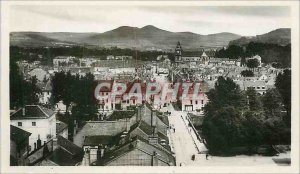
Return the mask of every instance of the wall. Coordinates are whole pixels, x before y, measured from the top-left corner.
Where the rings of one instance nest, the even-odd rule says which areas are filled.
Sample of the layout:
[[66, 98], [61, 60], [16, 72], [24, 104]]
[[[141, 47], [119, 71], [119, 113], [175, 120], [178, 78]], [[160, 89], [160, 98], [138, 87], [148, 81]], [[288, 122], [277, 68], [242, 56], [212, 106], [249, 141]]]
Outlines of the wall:
[[[45, 142], [49, 141], [49, 138], [47, 138], [47, 135], [51, 134], [51, 137], [55, 137], [56, 135], [56, 119], [55, 114], [50, 117], [51, 118], [45, 119], [31, 119], [15, 120], [11, 120], [11, 125], [15, 126], [24, 130], [31, 133], [31, 135], [29, 138], [29, 146], [31, 146], [31, 150], [34, 150], [34, 143], [38, 140], [38, 136], [39, 134], [43, 145], [44, 140]], [[18, 126], [18, 122], [22, 122], [22, 126]], [[36, 122], [36, 126], [32, 126], [32, 122]]]

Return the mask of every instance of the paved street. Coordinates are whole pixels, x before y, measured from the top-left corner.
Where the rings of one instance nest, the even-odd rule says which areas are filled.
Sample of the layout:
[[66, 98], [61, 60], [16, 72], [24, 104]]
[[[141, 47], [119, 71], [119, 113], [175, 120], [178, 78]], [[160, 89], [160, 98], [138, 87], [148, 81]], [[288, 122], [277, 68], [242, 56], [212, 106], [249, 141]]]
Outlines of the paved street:
[[[205, 153], [200, 154], [198, 150], [203, 151], [207, 150], [203, 144], [197, 141], [195, 133], [188, 127], [188, 122], [186, 118], [187, 113], [180, 111], [175, 111], [171, 104], [168, 108], [169, 111], [171, 111], [171, 116], [169, 118], [170, 125], [174, 126], [175, 132], [172, 130], [170, 130], [171, 134], [170, 136], [176, 157], [176, 162], [178, 166], [182, 164], [185, 166], [234, 166], [238, 165], [243, 166], [265, 165], [276, 166], [272, 158], [290, 158], [290, 152], [286, 153], [283, 153], [278, 156], [269, 157], [265, 156], [253, 155], [254, 156], [241, 155], [230, 157], [209, 156], [207, 160]], [[191, 160], [193, 153], [196, 156], [195, 161]], [[182, 114], [183, 120], [181, 117]], [[196, 145], [194, 142], [195, 139]]]

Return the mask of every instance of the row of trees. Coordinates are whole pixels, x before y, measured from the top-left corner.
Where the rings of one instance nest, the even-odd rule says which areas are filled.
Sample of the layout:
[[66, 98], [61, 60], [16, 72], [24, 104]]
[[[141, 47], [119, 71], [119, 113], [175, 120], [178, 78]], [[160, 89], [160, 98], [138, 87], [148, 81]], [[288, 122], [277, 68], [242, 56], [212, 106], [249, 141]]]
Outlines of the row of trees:
[[[241, 91], [238, 85], [233, 82], [230, 78], [219, 77], [215, 85], [215, 88], [209, 91], [207, 95], [210, 102], [205, 106], [204, 110], [205, 116], [202, 127], [202, 132], [207, 144], [209, 150], [211, 154], [226, 155], [231, 154], [234, 147], [245, 147], [252, 149], [260, 145], [290, 144], [290, 138], [291, 134], [290, 129], [290, 114], [285, 112], [288, 108], [287, 106], [288, 102], [284, 102], [283, 95], [280, 91], [285, 89], [279, 88], [270, 89], [263, 95], [258, 94], [253, 88], [246, 91]], [[279, 76], [276, 81], [281, 84]], [[284, 83], [291, 83], [288, 80]], [[282, 74], [282, 76], [286, 76], [286, 74]]]
[[247, 57], [251, 57], [257, 54], [261, 56], [262, 60], [262, 62], [267, 63], [277, 62], [277, 66], [282, 68], [283, 67], [290, 67], [291, 65], [291, 45], [282, 46], [274, 44], [258, 43], [254, 42], [250, 42], [250, 43], [244, 46], [233, 45], [229, 45], [228, 49], [224, 49], [218, 50], [215, 54], [216, 57], [227, 57], [231, 59], [243, 58]]
[[40, 93], [40, 89], [37, 86], [37, 79], [35, 76], [29, 80], [25, 80], [19, 68], [15, 62], [11, 60], [10, 67], [9, 81], [10, 87], [10, 109], [16, 109], [20, 107], [22, 107], [27, 104], [37, 104], [39, 101], [38, 94]]
[[[37, 60], [41, 60], [43, 64], [50, 65], [52, 64], [52, 59], [57, 56], [73, 56], [81, 58], [82, 57], [96, 57], [100, 59], [106, 59], [106, 56], [110, 55], [119, 56], [133, 56], [133, 58], [137, 57], [138, 60], [149, 61], [156, 60], [158, 55], [167, 54], [171, 58], [173, 53], [169, 53], [161, 51], [144, 51], [129, 49], [123, 49], [115, 47], [109, 48], [105, 48], [85, 47], [81, 46], [65, 47], [42, 47], [26, 48], [15, 46], [11, 46], [10, 49], [11, 54], [18, 59], [21, 60], [21, 58], [30, 62]], [[42, 55], [44, 59], [38, 58], [38, 55]]]
[[[97, 117], [98, 107], [97, 101], [94, 95], [94, 91], [96, 87], [97, 83], [94, 79], [94, 76], [90, 73], [86, 74], [86, 76], [73, 75], [69, 72], [62, 71], [55, 74], [52, 79], [52, 99], [53, 103], [58, 103], [56, 102], [62, 101], [66, 106], [66, 114], [63, 116], [60, 115], [59, 118], [61, 120], [68, 123], [69, 128], [70, 138], [72, 137], [74, 127], [74, 123], [75, 119], [79, 125], [85, 121], [92, 120]], [[70, 115], [69, 110], [72, 110]]]

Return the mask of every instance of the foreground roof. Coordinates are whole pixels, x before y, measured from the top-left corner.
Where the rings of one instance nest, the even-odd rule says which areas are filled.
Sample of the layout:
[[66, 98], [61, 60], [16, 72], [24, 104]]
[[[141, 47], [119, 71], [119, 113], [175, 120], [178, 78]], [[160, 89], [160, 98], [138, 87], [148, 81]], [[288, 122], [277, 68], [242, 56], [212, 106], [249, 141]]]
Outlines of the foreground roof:
[[12, 125], [10, 125], [10, 139], [15, 142], [18, 143], [22, 142], [23, 141], [31, 135], [31, 133], [19, 128]]

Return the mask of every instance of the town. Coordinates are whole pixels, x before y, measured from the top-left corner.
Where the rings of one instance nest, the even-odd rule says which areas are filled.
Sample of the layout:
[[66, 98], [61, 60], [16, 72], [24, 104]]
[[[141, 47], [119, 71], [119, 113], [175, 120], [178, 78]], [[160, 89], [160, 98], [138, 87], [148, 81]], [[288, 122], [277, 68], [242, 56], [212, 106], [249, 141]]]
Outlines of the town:
[[[214, 49], [199, 49], [196, 55], [185, 55], [184, 46], [178, 40], [172, 52], [158, 55], [155, 60], [147, 61], [137, 60], [137, 56], [123, 55], [110, 55], [100, 58], [95, 57], [55, 56], [49, 64], [42, 63], [43, 55], [30, 53], [37, 58], [33, 61], [19, 59], [11, 70], [11, 80], [21, 80], [14, 83], [15, 98], [11, 99], [10, 132], [11, 147], [10, 156], [11, 165], [48, 166], [122, 166], [126, 165], [135, 166], [197, 166], [222, 164], [227, 162], [225, 155], [218, 157], [220, 151], [223, 147], [217, 150], [213, 145], [214, 138], [209, 137], [209, 114], [216, 114], [211, 110], [217, 110], [216, 104], [235, 102], [234, 107], [247, 107], [241, 110], [246, 115], [255, 110], [255, 114], [260, 113], [259, 106], [267, 113], [272, 109], [271, 115], [275, 113], [276, 117], [281, 118], [278, 113], [283, 115], [289, 113], [284, 104], [275, 105], [277, 99], [274, 92], [278, 86], [279, 76], [286, 79], [290, 73], [290, 69], [276, 67], [274, 63], [264, 63], [258, 53], [248, 57], [216, 57], [216, 53], [221, 51]], [[277, 144], [277, 140], [270, 139], [271, 143], [251, 144], [252, 149], [242, 144], [226, 150], [229, 155], [228, 159], [249, 163], [249, 165], [286, 163], [290, 157], [290, 147], [287, 140], [280, 138], [281, 143]], [[114, 85], [123, 83], [125, 87], [121, 94], [114, 94]], [[243, 102], [239, 97], [240, 93], [246, 96], [245, 104], [241, 106]], [[165, 86], [156, 92], [154, 83]], [[268, 107], [265, 103], [259, 105], [261, 98], [273, 106]], [[250, 153], [258, 156], [235, 156]], [[109, 85], [100, 87], [96, 91], [96, 86], [104, 83]], [[141, 93], [141, 99], [130, 94]], [[280, 125], [269, 129], [275, 132]], [[261, 136], [251, 130], [252, 136]], [[220, 114], [227, 115], [225, 111], [219, 110]], [[98, 94], [101, 99], [97, 98], [93, 95]], [[195, 91], [198, 98], [194, 99]], [[226, 98], [216, 98], [222, 95]], [[237, 112], [233, 109], [230, 114]], [[25, 90], [26, 94], [19, 90]], [[215, 134], [216, 138], [221, 135]]]

